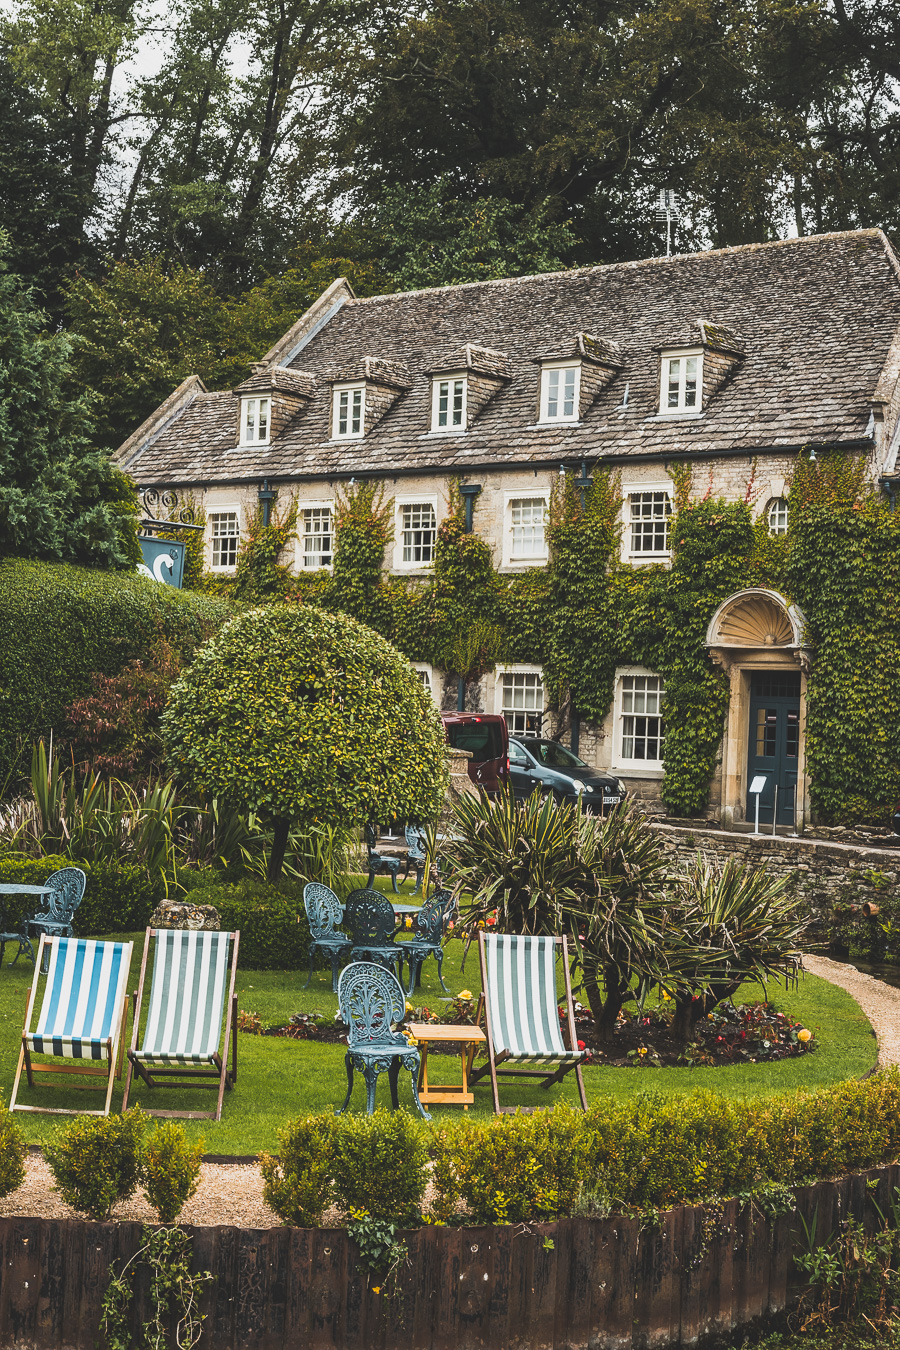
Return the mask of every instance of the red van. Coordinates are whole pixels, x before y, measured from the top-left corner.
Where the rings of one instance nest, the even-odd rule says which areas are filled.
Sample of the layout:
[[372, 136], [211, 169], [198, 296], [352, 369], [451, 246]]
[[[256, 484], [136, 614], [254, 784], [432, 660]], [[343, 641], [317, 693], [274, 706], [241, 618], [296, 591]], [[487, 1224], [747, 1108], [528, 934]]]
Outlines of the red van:
[[509, 778], [509, 741], [507, 725], [503, 716], [444, 711], [441, 716], [448, 742], [452, 747], [470, 752], [472, 756], [468, 761], [468, 772], [471, 780], [489, 794], [495, 794]]

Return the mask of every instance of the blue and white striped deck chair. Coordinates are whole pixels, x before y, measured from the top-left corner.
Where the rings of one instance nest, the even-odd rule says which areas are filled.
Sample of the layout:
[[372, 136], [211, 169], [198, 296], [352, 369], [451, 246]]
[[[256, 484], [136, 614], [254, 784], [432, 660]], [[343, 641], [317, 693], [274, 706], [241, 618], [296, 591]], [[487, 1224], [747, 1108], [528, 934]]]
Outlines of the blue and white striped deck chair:
[[[473, 1084], [490, 1073], [495, 1113], [516, 1109], [499, 1107], [498, 1076], [538, 1078], [546, 1089], [575, 1069], [582, 1108], [587, 1109], [581, 1066], [586, 1053], [577, 1048], [566, 938], [560, 938], [478, 933], [483, 992], [478, 1014], [485, 1008], [488, 1063], [470, 1073], [469, 1081]], [[563, 1042], [556, 993], [556, 958], [561, 949], [565, 979], [569, 1048]]]
[[[220, 1120], [225, 1088], [233, 1088], [237, 1077], [236, 999], [235, 986], [239, 932], [158, 929], [147, 929], [146, 933], [122, 1109], [126, 1110], [134, 1070], [148, 1086], [219, 1088], [216, 1111], [147, 1110], [150, 1115]], [[155, 938], [153, 970], [148, 1012], [142, 1047], [138, 1048], [143, 992], [151, 938]], [[232, 1049], [232, 1068], [228, 1069], [229, 1041]], [[226, 1012], [226, 983], [231, 970]], [[225, 1023], [223, 1047], [223, 1010]]]
[[[113, 1081], [121, 1069], [120, 1041], [123, 1033], [127, 1002], [126, 990], [133, 944], [41, 935], [34, 977], [26, 1008], [21, 1047], [9, 1109], [44, 1113], [109, 1115]], [[15, 1102], [23, 1066], [26, 1070], [29, 1087], [35, 1087], [35, 1073], [73, 1074], [105, 1078], [106, 1100], [103, 1111], [79, 1111], [73, 1108], [42, 1107]], [[42, 1005], [35, 1030], [29, 1029], [45, 955], [50, 951]], [[67, 1065], [34, 1063], [31, 1055], [46, 1055], [71, 1061], [107, 1061], [107, 1068], [89, 1068], [73, 1063]]]

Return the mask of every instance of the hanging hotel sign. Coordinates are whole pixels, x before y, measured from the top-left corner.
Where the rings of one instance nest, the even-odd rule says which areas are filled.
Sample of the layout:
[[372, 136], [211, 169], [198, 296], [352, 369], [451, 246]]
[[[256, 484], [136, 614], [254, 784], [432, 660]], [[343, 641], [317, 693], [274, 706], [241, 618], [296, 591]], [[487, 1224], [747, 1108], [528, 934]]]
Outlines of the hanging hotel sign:
[[185, 543], [166, 539], [141, 537], [139, 541], [143, 558], [137, 569], [139, 574], [157, 582], [177, 588], [182, 588], [186, 547]]

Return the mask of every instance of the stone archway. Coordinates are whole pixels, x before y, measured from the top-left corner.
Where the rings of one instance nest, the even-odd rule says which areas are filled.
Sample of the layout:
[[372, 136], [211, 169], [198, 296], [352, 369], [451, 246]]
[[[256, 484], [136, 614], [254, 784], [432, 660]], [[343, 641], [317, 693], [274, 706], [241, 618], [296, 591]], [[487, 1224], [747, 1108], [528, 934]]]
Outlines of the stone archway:
[[[789, 738], [790, 772], [782, 780], [781, 806], [772, 805], [780, 824], [791, 824], [799, 832], [804, 829], [808, 812], [808, 788], [805, 764], [806, 678], [809, 662], [809, 651], [805, 635], [806, 624], [801, 611], [777, 592], [762, 588], [748, 588], [729, 597], [719, 605], [708, 626], [706, 641], [711, 658], [730, 675], [730, 700], [722, 756], [720, 804], [722, 826], [732, 829], [747, 817], [748, 773], [756, 743], [751, 747], [751, 704], [755, 715], [761, 704], [760, 691], [796, 691], [796, 712], [784, 713], [792, 721], [785, 733]], [[779, 713], [779, 706], [791, 707], [791, 699], [769, 698], [772, 714]], [[774, 757], [778, 717], [772, 717], [772, 753]], [[773, 783], [781, 771], [773, 771]]]

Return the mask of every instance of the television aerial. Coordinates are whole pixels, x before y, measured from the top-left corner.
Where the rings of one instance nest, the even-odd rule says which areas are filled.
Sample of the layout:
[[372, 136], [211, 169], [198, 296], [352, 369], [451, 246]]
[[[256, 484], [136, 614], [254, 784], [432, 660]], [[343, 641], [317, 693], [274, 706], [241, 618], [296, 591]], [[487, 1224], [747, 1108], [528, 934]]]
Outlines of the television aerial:
[[676, 194], [672, 188], [664, 188], [659, 190], [653, 213], [654, 219], [661, 224], [666, 223], [666, 257], [671, 256], [672, 226], [679, 223], [681, 218], [678, 212]]

